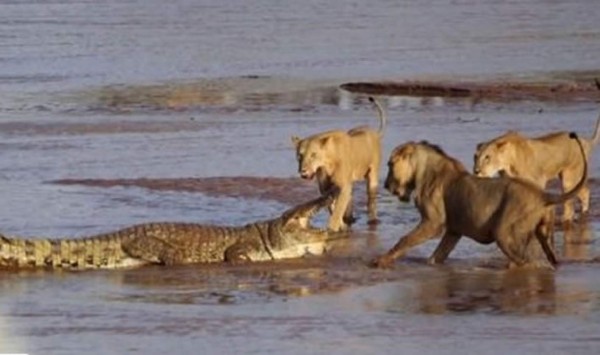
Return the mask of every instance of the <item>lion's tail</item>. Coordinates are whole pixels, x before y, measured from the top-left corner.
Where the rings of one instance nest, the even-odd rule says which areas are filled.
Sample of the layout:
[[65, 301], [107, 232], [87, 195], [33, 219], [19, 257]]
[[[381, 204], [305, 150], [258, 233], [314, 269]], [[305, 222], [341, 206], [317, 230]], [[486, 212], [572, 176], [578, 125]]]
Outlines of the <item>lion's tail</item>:
[[369, 97], [369, 101], [373, 103], [374, 104], [378, 114], [379, 122], [379, 127], [378, 131], [380, 135], [383, 135], [383, 133], [386, 123], [387, 119], [387, 115], [386, 112], [379, 102], [372, 97]]
[[600, 114], [597, 119], [595, 129], [594, 134], [591, 140], [592, 144], [594, 145], [598, 144], [599, 141], [600, 143]]
[[585, 184], [587, 179], [588, 169], [588, 165], [587, 160], [583, 146], [579, 138], [575, 132], [571, 132], [569, 136], [571, 139], [575, 139], [579, 146], [583, 161], [583, 171], [582, 176], [580, 180], [574, 188], [569, 191], [559, 195], [546, 192], [544, 194], [544, 199], [547, 206], [552, 205], [561, 204], [574, 197], [583, 188]]
[[[592, 144], [594, 145], [598, 144], [599, 141], [600, 143], [600, 114], [597, 119], [594, 134], [591, 140]], [[600, 90], [600, 81], [596, 78], [594, 78], [594, 81], [597, 89]]]

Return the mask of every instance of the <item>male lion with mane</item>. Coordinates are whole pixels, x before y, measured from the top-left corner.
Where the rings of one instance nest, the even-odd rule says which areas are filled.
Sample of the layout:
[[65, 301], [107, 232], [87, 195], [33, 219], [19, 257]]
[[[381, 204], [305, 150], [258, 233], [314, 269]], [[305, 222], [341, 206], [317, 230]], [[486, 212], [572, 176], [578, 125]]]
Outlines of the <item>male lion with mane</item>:
[[[574, 187], [582, 173], [583, 167], [583, 160], [579, 158], [579, 148], [576, 142], [570, 138], [568, 132], [556, 132], [533, 138], [528, 138], [514, 131], [510, 131], [489, 141], [478, 144], [474, 159], [473, 173], [478, 176], [489, 177], [502, 173], [512, 177], [521, 177], [544, 189], [549, 181], [557, 177], [561, 180], [563, 191], [568, 191]], [[600, 140], [600, 117], [599, 115], [593, 137], [579, 139], [584, 148], [586, 158], [589, 162], [592, 149]], [[588, 213], [590, 193], [588, 187], [584, 185], [577, 195], [581, 203], [581, 213]], [[572, 201], [565, 201], [562, 221], [567, 224], [573, 220], [574, 212]], [[549, 223], [553, 223], [553, 208], [549, 213]]]
[[[530, 240], [534, 237], [538, 240], [549, 262], [553, 265], [557, 265], [557, 259], [542, 226], [547, 206], [562, 203], [577, 194], [585, 184], [587, 173], [587, 166], [583, 146], [579, 143], [581, 159], [583, 163], [583, 172], [579, 182], [571, 191], [559, 195], [545, 192], [537, 186], [525, 180], [504, 176], [497, 178], [481, 178], [470, 174], [460, 162], [449, 156], [437, 146], [424, 141], [419, 143], [411, 142], [396, 147], [392, 153], [388, 163], [389, 169], [384, 188], [407, 203], [414, 192], [414, 202], [421, 215], [421, 221], [414, 229], [404, 236], [385, 254], [375, 259], [372, 265], [380, 267], [388, 267], [411, 248], [443, 233], [443, 237], [432, 255], [428, 260], [429, 264], [443, 263], [463, 235], [483, 244], [489, 244], [495, 242], [513, 264], [522, 265], [528, 262], [526, 252]], [[573, 132], [571, 138], [580, 141]]]
[[335, 231], [339, 231], [354, 221], [352, 210], [352, 182], [365, 179], [367, 183], [367, 203], [369, 224], [377, 224], [376, 199], [380, 163], [381, 159], [381, 139], [386, 120], [386, 113], [377, 101], [370, 97], [369, 99], [377, 109], [379, 121], [379, 129], [376, 131], [365, 126], [357, 127], [348, 131], [334, 130], [312, 135], [303, 139], [295, 136], [291, 138], [294, 145], [299, 166], [298, 171], [301, 177], [305, 179], [311, 179], [316, 176], [321, 195], [333, 193], [335, 198], [329, 209], [331, 215], [328, 222], [328, 229]]

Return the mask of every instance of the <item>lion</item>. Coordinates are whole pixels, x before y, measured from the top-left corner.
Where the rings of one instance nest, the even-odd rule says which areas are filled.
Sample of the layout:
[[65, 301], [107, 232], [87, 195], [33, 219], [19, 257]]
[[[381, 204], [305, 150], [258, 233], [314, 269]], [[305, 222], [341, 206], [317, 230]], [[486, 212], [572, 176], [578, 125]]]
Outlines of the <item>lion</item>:
[[[515, 131], [510, 131], [489, 141], [478, 144], [474, 158], [473, 174], [483, 177], [490, 177], [500, 173], [513, 177], [523, 178], [544, 189], [549, 181], [557, 177], [561, 180], [563, 191], [568, 191], [575, 186], [582, 172], [583, 162], [579, 157], [579, 148], [576, 142], [569, 138], [569, 132], [556, 132], [533, 138], [527, 138]], [[600, 140], [600, 117], [599, 115], [593, 137], [580, 139], [584, 148], [586, 159], [590, 157], [593, 148]], [[586, 214], [589, 210], [590, 191], [588, 187], [584, 186], [577, 195], [580, 201], [582, 214]], [[573, 221], [574, 215], [574, 209], [572, 201], [565, 201], [562, 220], [565, 225]], [[553, 207], [549, 212], [549, 220], [553, 220]]]
[[[527, 247], [531, 239], [535, 236], [552, 266], [557, 264], [556, 256], [542, 227], [546, 207], [564, 202], [579, 193], [587, 179], [587, 164], [582, 143], [580, 150], [582, 156], [583, 172], [579, 181], [573, 189], [565, 193], [557, 194], [546, 192], [536, 185], [524, 179], [503, 176], [496, 178], [484, 178], [471, 175], [459, 161], [449, 156], [439, 147], [424, 141], [419, 143], [409, 142], [394, 148], [388, 163], [389, 170], [384, 187], [402, 201], [408, 202], [414, 193], [414, 202], [421, 215], [421, 221], [414, 229], [400, 239], [387, 253], [373, 260], [373, 266], [382, 267], [391, 266], [394, 260], [402, 256], [411, 248], [443, 233], [443, 237], [432, 255], [428, 260], [429, 264], [443, 263], [463, 235], [483, 244], [496, 243], [512, 264], [519, 266], [527, 263]], [[573, 139], [579, 140], [573, 132]]]
[[343, 229], [354, 222], [352, 207], [352, 189], [354, 181], [366, 180], [367, 188], [367, 204], [369, 224], [377, 224], [376, 198], [381, 157], [381, 140], [386, 121], [386, 113], [379, 102], [370, 97], [369, 99], [374, 105], [378, 113], [379, 127], [377, 131], [365, 126], [357, 127], [348, 131], [334, 130], [312, 135], [303, 139], [293, 135], [291, 139], [296, 151], [299, 175], [305, 179], [312, 179], [316, 177], [321, 195], [332, 193], [335, 197], [329, 208], [330, 216], [327, 227], [335, 232]]

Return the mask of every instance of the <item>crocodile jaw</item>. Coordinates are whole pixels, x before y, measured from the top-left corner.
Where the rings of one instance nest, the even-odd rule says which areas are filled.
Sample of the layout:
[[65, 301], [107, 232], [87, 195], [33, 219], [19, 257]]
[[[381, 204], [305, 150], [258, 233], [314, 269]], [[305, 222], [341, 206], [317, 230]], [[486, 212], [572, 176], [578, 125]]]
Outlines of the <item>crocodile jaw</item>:
[[298, 205], [284, 212], [280, 218], [281, 225], [285, 227], [289, 226], [292, 230], [296, 228], [303, 229], [310, 229], [310, 219], [315, 216], [321, 209], [329, 205], [332, 200], [332, 196], [320, 196], [320, 197]]
[[301, 242], [281, 248], [275, 248], [271, 249], [267, 252], [258, 250], [245, 254], [249, 261], [264, 261], [288, 259], [299, 258], [306, 256], [312, 255], [316, 256], [324, 254], [327, 250], [325, 241], [321, 242], [311, 242], [303, 243]]
[[315, 228], [310, 225], [310, 220], [314, 217], [317, 212], [331, 203], [331, 196], [320, 196], [320, 197], [301, 204], [290, 209], [282, 214], [279, 220], [274, 224], [275, 228], [270, 228], [269, 242], [267, 247], [272, 258], [277, 259], [297, 258], [309, 255], [321, 255], [326, 252], [328, 243], [333, 237], [326, 230]]
[[298, 242], [297, 244], [286, 247], [282, 249], [276, 250], [272, 250], [271, 253], [274, 259], [278, 259], [297, 258], [310, 255], [314, 255], [316, 256], [324, 254], [327, 250], [325, 240], [320, 242]]

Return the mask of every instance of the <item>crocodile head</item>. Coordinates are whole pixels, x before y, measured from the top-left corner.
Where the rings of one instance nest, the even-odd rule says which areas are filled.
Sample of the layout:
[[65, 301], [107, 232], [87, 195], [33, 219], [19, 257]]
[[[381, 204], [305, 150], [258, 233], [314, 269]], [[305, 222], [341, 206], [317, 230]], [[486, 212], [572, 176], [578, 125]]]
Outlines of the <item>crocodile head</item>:
[[274, 259], [295, 258], [307, 255], [320, 255], [325, 253], [333, 240], [345, 237], [344, 233], [333, 232], [311, 226], [310, 221], [313, 216], [321, 209], [331, 204], [332, 200], [332, 196], [323, 196], [318, 198], [294, 207], [286, 211], [278, 218], [272, 221], [269, 226], [268, 237], [266, 241], [269, 252]]

